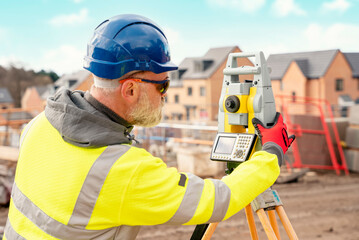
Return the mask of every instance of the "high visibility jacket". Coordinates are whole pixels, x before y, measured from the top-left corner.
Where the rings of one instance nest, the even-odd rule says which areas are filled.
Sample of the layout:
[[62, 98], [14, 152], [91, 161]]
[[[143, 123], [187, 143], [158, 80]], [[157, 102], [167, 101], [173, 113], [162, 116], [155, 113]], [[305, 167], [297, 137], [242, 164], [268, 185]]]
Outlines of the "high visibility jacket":
[[190, 173], [180, 173], [174, 168], [168, 168], [162, 160], [153, 156], [143, 149], [126, 144], [118, 144], [101, 147], [79, 147], [64, 141], [61, 135], [50, 123], [43, 112], [31, 121], [24, 130], [21, 137], [21, 145], [4, 238], [9, 240], [18, 239], [135, 239], [140, 225], [173, 224], [197, 224], [222, 221], [233, 215], [248, 204], [258, 195], [273, 184], [279, 173], [279, 168], [276, 155], [261, 151], [254, 154], [252, 159], [242, 164], [223, 180], [209, 179], [202, 179]]

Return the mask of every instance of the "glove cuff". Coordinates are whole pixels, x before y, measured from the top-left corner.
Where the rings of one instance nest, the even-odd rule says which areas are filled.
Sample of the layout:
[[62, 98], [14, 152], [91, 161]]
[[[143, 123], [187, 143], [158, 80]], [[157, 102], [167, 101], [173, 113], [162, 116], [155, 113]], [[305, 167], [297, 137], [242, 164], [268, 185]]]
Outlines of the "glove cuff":
[[273, 142], [267, 142], [262, 146], [262, 150], [263, 150], [269, 153], [277, 155], [278, 161], [279, 166], [281, 166], [283, 162], [284, 156], [283, 149], [277, 144]]

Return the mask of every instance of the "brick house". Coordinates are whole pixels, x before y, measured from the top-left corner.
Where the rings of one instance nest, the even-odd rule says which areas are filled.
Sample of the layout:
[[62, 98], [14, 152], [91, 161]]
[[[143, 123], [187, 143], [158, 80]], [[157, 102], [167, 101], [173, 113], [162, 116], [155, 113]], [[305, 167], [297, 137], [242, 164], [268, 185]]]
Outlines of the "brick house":
[[352, 101], [359, 97], [359, 64], [359, 56], [356, 54], [351, 54], [342, 53], [339, 49], [333, 50], [279, 54], [273, 54], [269, 56], [267, 61], [268, 66], [272, 68], [271, 78], [273, 91], [275, 95], [279, 94], [295, 96], [302, 96], [314, 98], [320, 98], [328, 100], [331, 105], [335, 106], [349, 99]]
[[22, 108], [29, 111], [33, 113], [33, 115], [36, 115], [44, 110], [46, 103], [46, 99], [49, 92], [53, 91], [53, 85], [49, 85], [45, 86], [38, 86], [28, 87], [25, 91], [24, 95], [22, 96], [21, 103]]
[[63, 86], [71, 90], [80, 90], [85, 91], [89, 90], [91, 86], [93, 83], [93, 79], [92, 75], [89, 71], [85, 70], [80, 70], [76, 72], [71, 74], [66, 74], [59, 78], [55, 83], [55, 89], [57, 90], [58, 88]]
[[[178, 70], [170, 73], [171, 86], [168, 92], [164, 112], [164, 119], [171, 120], [202, 121], [213, 121], [217, 120], [218, 110], [218, 104], [222, 86], [223, 78], [223, 70], [227, 61], [228, 53], [241, 52], [241, 50], [236, 46], [228, 46], [230, 47], [210, 48], [204, 56], [198, 57], [185, 58], [180, 64]], [[240, 58], [238, 61], [238, 65], [248, 65], [253, 66], [253, 64], [248, 58]], [[240, 79], [252, 79], [248, 76], [241, 76]]]
[[72, 90], [81, 90], [85, 91], [89, 90], [93, 82], [92, 74], [86, 70], [81, 70], [71, 74], [66, 74], [60, 77], [54, 84], [45, 86], [39, 86], [31, 87], [27, 88], [23, 96], [21, 101], [23, 109], [30, 111], [35, 115], [44, 110], [46, 103], [46, 99], [50, 96], [54, 94], [59, 87], [64, 87], [68, 88]]

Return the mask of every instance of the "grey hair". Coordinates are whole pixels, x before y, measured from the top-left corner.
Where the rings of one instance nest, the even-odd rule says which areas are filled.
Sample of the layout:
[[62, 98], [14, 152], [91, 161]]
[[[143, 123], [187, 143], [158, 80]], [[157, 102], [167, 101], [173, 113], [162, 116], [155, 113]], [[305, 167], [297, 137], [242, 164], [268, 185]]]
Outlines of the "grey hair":
[[139, 73], [143, 73], [145, 71], [132, 71], [128, 73], [127, 73], [119, 78], [115, 79], [108, 79], [99, 77], [95, 75], [93, 75], [94, 81], [94, 87], [99, 88], [97, 89], [107, 90], [105, 91], [109, 90], [110, 92], [114, 92], [112, 91], [119, 86], [119, 82], [120, 80], [133, 77]]

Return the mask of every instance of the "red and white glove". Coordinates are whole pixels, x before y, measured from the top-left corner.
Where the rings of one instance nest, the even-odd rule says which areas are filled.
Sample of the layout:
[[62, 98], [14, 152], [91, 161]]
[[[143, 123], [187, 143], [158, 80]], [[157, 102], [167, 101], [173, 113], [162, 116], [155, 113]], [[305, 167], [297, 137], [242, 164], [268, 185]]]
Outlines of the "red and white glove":
[[268, 128], [264, 127], [262, 122], [259, 119], [255, 118], [252, 119], [252, 123], [257, 131], [262, 144], [262, 149], [268, 152], [276, 154], [278, 158], [279, 165], [281, 165], [284, 155], [292, 143], [295, 139], [295, 135], [288, 136], [287, 131], [287, 127], [283, 121], [282, 115], [277, 111], [274, 121], [274, 125]]

